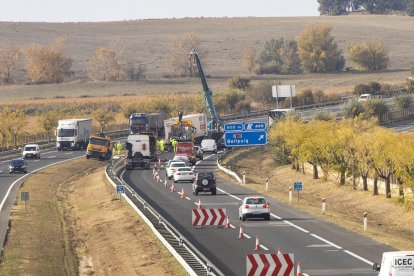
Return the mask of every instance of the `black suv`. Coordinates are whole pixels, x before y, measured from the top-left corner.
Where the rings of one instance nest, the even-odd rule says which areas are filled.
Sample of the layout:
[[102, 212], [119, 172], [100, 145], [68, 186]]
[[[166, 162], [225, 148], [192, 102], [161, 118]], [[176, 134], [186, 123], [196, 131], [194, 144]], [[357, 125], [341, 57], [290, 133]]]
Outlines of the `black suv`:
[[25, 160], [21, 158], [15, 158], [10, 161], [9, 168], [9, 173], [20, 172], [27, 173], [27, 164]]
[[211, 172], [198, 172], [192, 185], [193, 193], [194, 195], [198, 195], [199, 192], [210, 192], [213, 194], [211, 195], [216, 195], [216, 179], [213, 173]]

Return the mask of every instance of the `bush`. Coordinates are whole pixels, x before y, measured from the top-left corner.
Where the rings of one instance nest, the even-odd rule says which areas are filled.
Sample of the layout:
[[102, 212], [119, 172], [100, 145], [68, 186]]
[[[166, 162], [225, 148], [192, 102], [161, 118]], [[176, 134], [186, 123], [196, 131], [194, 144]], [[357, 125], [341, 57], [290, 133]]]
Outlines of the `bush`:
[[333, 121], [334, 119], [333, 115], [329, 113], [321, 112], [319, 112], [313, 116], [313, 120], [324, 121]]
[[371, 90], [370, 86], [363, 84], [359, 84], [354, 87], [354, 94], [358, 96], [360, 96], [362, 94], [367, 94], [371, 92]]
[[313, 94], [314, 98], [314, 102], [316, 103], [320, 103], [324, 102], [326, 97], [325, 96], [324, 92], [321, 90], [316, 90]]
[[386, 102], [382, 99], [374, 99], [365, 102], [366, 107], [366, 111], [369, 115], [374, 116], [381, 116], [383, 115], [389, 111], [389, 108]]
[[412, 79], [407, 79], [406, 84], [406, 89], [408, 93], [413, 93], [414, 91], [414, 80]]
[[345, 111], [345, 116], [348, 118], [354, 118], [358, 116], [364, 112], [364, 107], [362, 103], [357, 101], [358, 100], [352, 100], [354, 101], [351, 101], [344, 107]]
[[306, 89], [297, 94], [299, 95], [297, 96], [299, 104], [300, 105], [309, 105], [314, 104], [314, 97], [311, 89]]
[[412, 100], [411, 96], [407, 95], [400, 95], [396, 97], [395, 102], [396, 106], [399, 111], [401, 111], [408, 108], [412, 105]]
[[228, 84], [230, 88], [234, 88], [244, 90], [250, 88], [250, 80], [249, 78], [241, 77], [234, 77], [230, 79], [229, 78]]
[[370, 87], [370, 93], [373, 95], [377, 95], [381, 94], [381, 84], [377, 82], [371, 82], [367, 85]]

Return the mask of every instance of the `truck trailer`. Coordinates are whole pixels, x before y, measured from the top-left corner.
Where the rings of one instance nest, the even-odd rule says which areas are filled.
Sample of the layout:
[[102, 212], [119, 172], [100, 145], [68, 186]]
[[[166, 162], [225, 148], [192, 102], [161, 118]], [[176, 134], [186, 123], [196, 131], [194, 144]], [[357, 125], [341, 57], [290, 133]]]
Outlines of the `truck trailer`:
[[126, 143], [126, 147], [128, 151], [126, 162], [126, 170], [137, 168], [149, 169], [151, 160], [156, 159], [156, 139], [154, 136], [146, 134], [145, 135], [139, 134], [135, 134], [133, 135], [129, 135]]
[[165, 141], [169, 141], [171, 137], [171, 139], [175, 139], [178, 141], [192, 141], [195, 143], [200, 143], [202, 139], [208, 135], [207, 123], [207, 119], [205, 114], [191, 114], [183, 116], [181, 122], [180, 122], [178, 117], [165, 120], [164, 121], [165, 137]]
[[74, 150], [85, 149], [87, 148], [88, 140], [89, 137], [92, 133], [92, 119], [67, 119], [65, 120], [59, 120], [56, 132], [56, 138], [57, 142], [56, 145], [58, 151], [70, 149]]

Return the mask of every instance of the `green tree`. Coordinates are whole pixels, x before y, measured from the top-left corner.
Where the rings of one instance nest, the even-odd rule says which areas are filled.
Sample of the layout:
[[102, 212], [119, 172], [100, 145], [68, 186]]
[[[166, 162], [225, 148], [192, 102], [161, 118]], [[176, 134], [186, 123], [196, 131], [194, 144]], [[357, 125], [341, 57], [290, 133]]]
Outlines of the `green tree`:
[[359, 43], [355, 43], [349, 47], [348, 52], [348, 56], [351, 61], [355, 63], [358, 69], [375, 71], [376, 70], [383, 70], [388, 68], [389, 62], [388, 50], [385, 47], [383, 41], [376, 39], [371, 39]]
[[6, 130], [11, 136], [12, 138], [12, 142], [13, 146], [17, 146], [17, 136], [20, 134], [27, 123], [27, 117], [25, 113], [24, 113], [22, 109], [12, 110], [8, 108], [4, 108], [2, 112], [2, 117], [5, 121], [3, 122]]
[[319, 5], [318, 9], [321, 15], [342, 15], [346, 13], [347, 11], [347, 6], [350, 1], [336, 0], [318, 0]]
[[280, 54], [281, 49], [284, 47], [284, 38], [280, 37], [279, 39], [272, 39], [265, 42], [264, 48], [260, 54], [258, 61], [260, 68], [260, 73], [280, 73], [282, 70], [282, 60]]
[[338, 49], [337, 43], [335, 42], [333, 37], [331, 36], [332, 26], [328, 24], [315, 23], [306, 27], [304, 31], [297, 38], [298, 49], [303, 69], [308, 72], [319, 72], [342, 71], [345, 61], [342, 55], [342, 51]]
[[294, 73], [298, 73], [302, 70], [301, 69], [300, 59], [298, 51], [297, 42], [294, 40], [285, 40], [283, 46], [280, 50], [280, 58], [282, 62], [282, 72], [290, 74]]

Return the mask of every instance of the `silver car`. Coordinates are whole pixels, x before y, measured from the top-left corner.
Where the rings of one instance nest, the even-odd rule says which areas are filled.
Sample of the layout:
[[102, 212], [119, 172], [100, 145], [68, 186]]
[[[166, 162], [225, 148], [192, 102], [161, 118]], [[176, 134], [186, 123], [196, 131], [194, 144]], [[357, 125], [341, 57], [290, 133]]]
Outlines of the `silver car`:
[[270, 209], [269, 204], [264, 197], [245, 197], [243, 200], [242, 204], [239, 209], [239, 218], [244, 221], [249, 218], [262, 218], [266, 220], [270, 220]]

